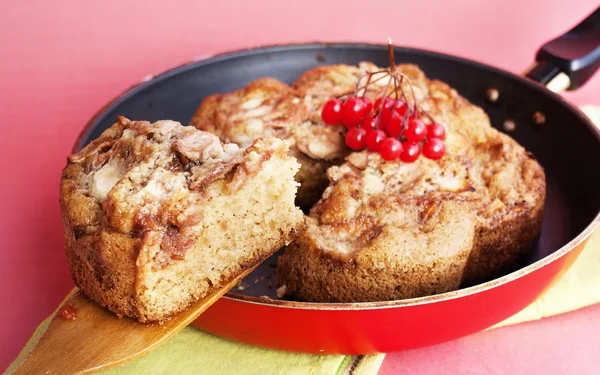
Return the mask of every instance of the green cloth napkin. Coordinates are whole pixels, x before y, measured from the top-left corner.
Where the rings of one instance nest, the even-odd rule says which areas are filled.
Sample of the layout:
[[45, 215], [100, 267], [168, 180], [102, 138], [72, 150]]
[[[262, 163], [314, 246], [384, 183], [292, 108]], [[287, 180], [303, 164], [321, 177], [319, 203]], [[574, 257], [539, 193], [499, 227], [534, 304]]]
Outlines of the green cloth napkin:
[[[377, 373], [384, 358], [384, 354], [360, 356], [299, 354], [260, 348], [219, 338], [192, 327], [187, 327], [168, 342], [146, 356], [117, 368], [101, 372], [106, 375], [159, 374], [177, 375], [182, 374], [197, 374], [226, 375], [233, 374], [250, 375], [254, 374], [317, 375], [372, 375]], [[574, 264], [557, 283], [527, 308], [510, 318], [491, 328], [533, 320], [574, 310], [600, 302], [600, 232], [596, 232], [592, 237], [583, 252]], [[50, 321], [49, 317], [41, 324], [25, 347], [5, 373], [10, 373], [27, 354], [42, 335]], [[586, 106], [581, 109], [596, 123], [600, 125], [600, 107]]]

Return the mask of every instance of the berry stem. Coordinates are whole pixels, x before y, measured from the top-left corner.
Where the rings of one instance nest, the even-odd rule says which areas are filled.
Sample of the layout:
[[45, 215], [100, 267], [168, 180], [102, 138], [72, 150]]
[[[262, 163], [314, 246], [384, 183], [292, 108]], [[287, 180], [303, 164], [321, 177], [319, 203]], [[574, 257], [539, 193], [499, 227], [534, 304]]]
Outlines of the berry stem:
[[[373, 76], [373, 74], [369, 73], [367, 73], [367, 81], [364, 86], [364, 90], [362, 94], [363, 99], [366, 95], [367, 89]], [[359, 81], [360, 83], [360, 80]]]
[[402, 95], [402, 99], [406, 105], [408, 105], [408, 101], [404, 91], [402, 88], [402, 84], [404, 79], [404, 76], [402, 75], [400, 75], [400, 79], [399, 83], [400, 89]]
[[[366, 90], [368, 87], [368, 85], [370, 85], [374, 84], [383, 79], [387, 77], [387, 75], [378, 78], [372, 81], [368, 81], [368, 83], [353, 90], [349, 92], [348, 92], [335, 96], [335, 98], [340, 99], [346, 96], [355, 94], [357, 92], [364, 89], [366, 95]], [[367, 73], [370, 77], [375, 74], [378, 74], [382, 72], [376, 72], [374, 73]], [[360, 78], [359, 81], [360, 83]]]
[[392, 77], [394, 82], [394, 88], [395, 100], [398, 100], [398, 84], [396, 76], [393, 73], [391, 77]]
[[[353, 92], [352, 91], [353, 96], [357, 97], [358, 96], [358, 92], [364, 89], [366, 93], [366, 89], [368, 86], [368, 81], [364, 86], [360, 87], [357, 84], [356, 86]], [[369, 74], [370, 73], [366, 72], [359, 77], [358, 82], [360, 83], [363, 79], [365, 77], [369, 75]]]
[[376, 71], [374, 72], [369, 73], [371, 74], [378, 74], [385, 73], [389, 74], [389, 70], [387, 69], [383, 69], [383, 70]]
[[[404, 114], [401, 131], [399, 135], [399, 137], [403, 136], [406, 129], [411, 110], [407, 99], [403, 89], [402, 90], [402, 85], [405, 78], [405, 76], [404, 75], [400, 75], [400, 80], [399, 85], [401, 89], [402, 94], [404, 101], [406, 104], [407, 108]], [[410, 86], [410, 81], [409, 84]]]
[[423, 114], [424, 114], [428, 117], [431, 122], [431, 123], [435, 123], [435, 121], [431, 115], [426, 111], [419, 107], [419, 111]]
[[417, 110], [418, 106], [418, 105], [415, 94], [413, 88], [412, 84], [408, 78], [407, 76], [406, 79], [409, 85], [413, 99], [415, 110]]

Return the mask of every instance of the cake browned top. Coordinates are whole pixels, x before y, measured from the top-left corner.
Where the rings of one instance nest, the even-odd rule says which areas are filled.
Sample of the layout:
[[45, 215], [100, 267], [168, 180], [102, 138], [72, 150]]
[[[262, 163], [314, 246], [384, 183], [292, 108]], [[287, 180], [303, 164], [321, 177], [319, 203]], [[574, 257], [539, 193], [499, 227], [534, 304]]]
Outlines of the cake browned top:
[[213, 95], [204, 100], [191, 121], [191, 125], [219, 136], [222, 141], [235, 143], [241, 146], [248, 145], [256, 138], [266, 136], [275, 136], [285, 140], [289, 144], [293, 154], [298, 152], [313, 159], [330, 160], [342, 157], [348, 153], [343, 136], [343, 127], [325, 127], [319, 116], [315, 116], [308, 99], [299, 91], [273, 78], [261, 78], [241, 89], [230, 93]]
[[[154, 123], [121, 119], [95, 140], [80, 151], [70, 156], [61, 181], [61, 203], [63, 217], [74, 231], [77, 238], [93, 234], [102, 230], [128, 234], [132, 237], [141, 237], [145, 232], [156, 231], [164, 233], [164, 249], [168, 256], [165, 263], [180, 258], [191, 243], [185, 237], [193, 237], [192, 228], [202, 221], [202, 203], [206, 196], [203, 191], [212, 182], [219, 179], [227, 179], [226, 189], [221, 194], [233, 194], [255, 170], [259, 170], [264, 158], [277, 151], [286, 156], [287, 148], [282, 141], [275, 138], [261, 140], [242, 150], [236, 144], [222, 144], [215, 135], [189, 127], [185, 127], [174, 121], [159, 121]], [[235, 174], [228, 173], [235, 170]]]

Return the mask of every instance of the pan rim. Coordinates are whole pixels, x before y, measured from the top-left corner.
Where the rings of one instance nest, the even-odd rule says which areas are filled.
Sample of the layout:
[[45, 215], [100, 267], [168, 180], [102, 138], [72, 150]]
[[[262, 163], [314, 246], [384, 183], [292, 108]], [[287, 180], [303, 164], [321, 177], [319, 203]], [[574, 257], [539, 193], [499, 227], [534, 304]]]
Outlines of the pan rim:
[[[575, 237], [558, 249], [541, 259], [504, 276], [483, 283], [449, 292], [407, 299], [386, 301], [339, 303], [329, 303], [276, 300], [268, 298], [249, 296], [228, 292], [222, 298], [231, 302], [246, 303], [268, 307], [304, 310], [323, 310], [346, 311], [387, 309], [422, 305], [449, 301], [483, 292], [511, 282], [529, 274], [561, 258], [589, 238], [600, 225], [600, 209], [593, 220]], [[155, 74], [148, 75], [122, 92], [104, 105], [94, 114], [82, 129], [77, 137], [72, 150], [74, 152], [83, 147], [82, 142], [96, 126], [105, 113], [110, 111], [148, 86], [171, 77], [206, 65], [219, 63], [224, 60], [247, 56], [291, 50], [303, 50], [331, 48], [336, 49], [352, 48], [373, 49], [387, 49], [387, 45], [376, 43], [335, 41], [337, 42], [315, 41], [264, 45], [221, 52], [214, 54], [208, 54]], [[547, 89], [538, 83], [498, 67], [448, 53], [406, 46], [394, 46], [396, 52], [400, 51], [416, 53], [434, 58], [452, 60], [468, 66], [491, 71], [511, 78], [550, 98], [572, 112], [592, 131], [599, 143], [600, 141], [600, 127], [595, 126], [582, 110], [570, 103], [561, 96]]]

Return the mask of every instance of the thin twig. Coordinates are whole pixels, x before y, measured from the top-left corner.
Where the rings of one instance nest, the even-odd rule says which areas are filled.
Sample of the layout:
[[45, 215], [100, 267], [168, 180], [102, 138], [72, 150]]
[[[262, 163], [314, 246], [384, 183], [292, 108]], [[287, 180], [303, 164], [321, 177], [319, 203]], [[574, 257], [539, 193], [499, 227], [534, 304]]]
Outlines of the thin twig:
[[366, 82], [364, 90], [362, 96], [363, 98], [366, 96], [368, 85], [369, 87], [370, 81], [373, 75], [372, 74], [368, 74], [367, 82]]
[[[338, 99], [348, 95], [350, 95], [356, 92], [367, 88], [367, 85], [364, 85], [354, 90], [336, 96]], [[378, 78], [369, 83], [370, 84], [374, 84], [381, 80], [382, 79], [387, 77], [387, 75]], [[372, 75], [376, 73], [367, 73], [372, 76]]]
[[388, 52], [390, 64], [390, 67], [389, 65], [390, 72], [393, 72], [395, 69], [395, 61], [394, 57], [393, 46], [391, 38], [392, 37], [388, 37]]

